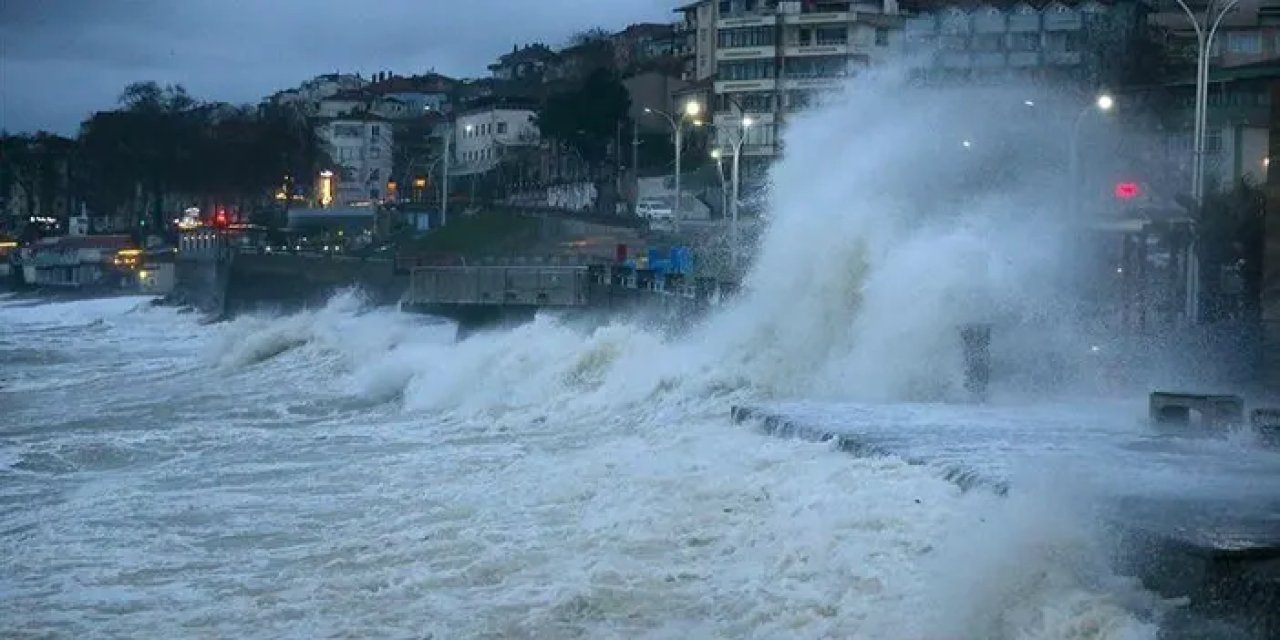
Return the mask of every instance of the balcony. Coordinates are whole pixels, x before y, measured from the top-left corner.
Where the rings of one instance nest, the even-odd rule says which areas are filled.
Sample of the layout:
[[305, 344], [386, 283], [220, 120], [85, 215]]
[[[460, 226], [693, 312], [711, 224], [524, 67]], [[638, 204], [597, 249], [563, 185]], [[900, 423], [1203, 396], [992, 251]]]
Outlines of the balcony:
[[730, 61], [765, 58], [774, 58], [777, 54], [777, 48], [773, 46], [762, 46], [760, 47], [720, 48], [716, 49], [716, 59], [719, 61]]
[[912, 17], [906, 20], [904, 26], [904, 30], [909, 34], [927, 34], [932, 35], [938, 33], [938, 24], [936, 18], [932, 15], [924, 15], [922, 16]]
[[814, 25], [826, 23], [847, 23], [854, 19], [854, 15], [846, 11], [831, 12], [790, 14], [785, 16], [785, 24], [790, 25]]
[[1020, 51], [1018, 52], [1010, 52], [1008, 55], [1008, 66], [1022, 68], [1038, 66], [1040, 63], [1040, 53], [1033, 51]]
[[717, 21], [717, 29], [749, 27], [766, 26], [777, 25], [777, 17], [771, 14], [767, 15], [759, 14], [749, 14], [735, 17], [722, 18]]
[[841, 77], [819, 77], [784, 79], [783, 89], [789, 91], [806, 90], [837, 90], [841, 88], [849, 78], [841, 75]]
[[[714, 117], [713, 123], [717, 130], [725, 130], [736, 127], [740, 121], [739, 116], [735, 113], [717, 113]], [[753, 121], [753, 126], [760, 125], [772, 125], [775, 121], [775, 116], [772, 111], [768, 112], [757, 111], [752, 109], [746, 109], [747, 113]]]
[[1002, 33], [1007, 30], [1007, 22], [1005, 14], [999, 11], [987, 12], [983, 11], [973, 17], [973, 32], [980, 34]]
[[969, 68], [973, 66], [972, 54], [965, 52], [961, 52], [954, 51], [950, 52], [944, 52], [940, 54], [939, 59], [940, 66], [953, 69], [962, 68]]
[[726, 93], [756, 91], [773, 91], [776, 87], [776, 80], [772, 78], [765, 79], [743, 80], [732, 80], [716, 81], [714, 87], [715, 93]]
[[1080, 12], [1072, 10], [1058, 11], [1052, 10], [1043, 13], [1043, 29], [1046, 31], [1062, 31], [1079, 30], [1083, 28], [1083, 20]]
[[1065, 51], [1057, 51], [1055, 52], [1044, 52], [1043, 57], [1045, 64], [1051, 65], [1064, 66], [1077, 65], [1081, 63], [1083, 55], [1079, 52]]
[[857, 48], [847, 44], [823, 44], [821, 45], [800, 45], [788, 46], [784, 48], [784, 56], [789, 57], [821, 56], [834, 55], [847, 55], [851, 53], [855, 53]]
[[1040, 14], [1033, 12], [1025, 13], [1014, 13], [1008, 16], [1007, 25], [1007, 30], [1012, 33], [1019, 33], [1036, 32], [1040, 31]]
[[978, 52], [972, 54], [972, 61], [974, 68], [997, 68], [1006, 66], [1006, 55], [1001, 52]]

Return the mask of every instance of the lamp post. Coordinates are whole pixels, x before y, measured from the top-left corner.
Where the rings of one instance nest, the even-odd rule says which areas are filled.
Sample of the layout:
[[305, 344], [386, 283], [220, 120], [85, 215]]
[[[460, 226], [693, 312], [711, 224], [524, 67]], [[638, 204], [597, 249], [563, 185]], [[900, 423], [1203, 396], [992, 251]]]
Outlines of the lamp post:
[[1086, 117], [1095, 110], [1106, 112], [1112, 109], [1115, 103], [1114, 98], [1106, 93], [1097, 97], [1093, 103], [1083, 108], [1075, 119], [1069, 144], [1069, 199], [1071, 215], [1076, 220], [1080, 218], [1079, 201], [1080, 161], [1078, 155], [1078, 140], [1082, 125]]
[[729, 209], [731, 220], [730, 235], [731, 249], [730, 253], [731, 267], [736, 274], [739, 262], [739, 200], [741, 151], [747, 135], [747, 130], [754, 122], [748, 115], [743, 115], [738, 124], [736, 135], [728, 140], [732, 150], [731, 183], [731, 190], [729, 204]]
[[[1197, 40], [1197, 64], [1196, 87], [1193, 133], [1193, 153], [1191, 195], [1196, 209], [1196, 214], [1202, 214], [1204, 179], [1204, 159], [1207, 122], [1207, 100], [1209, 64], [1214, 39], [1224, 17], [1238, 6], [1239, 0], [1227, 0], [1221, 3], [1217, 0], [1207, 0], [1201, 22], [1184, 0], [1175, 0], [1192, 25]], [[1185, 312], [1188, 323], [1197, 322], [1199, 313], [1199, 267], [1196, 235], [1193, 226], [1187, 249]]]
[[444, 135], [443, 152], [441, 159], [442, 169], [441, 192], [441, 227], [447, 225], [448, 209], [450, 158], [452, 151], [452, 140], [455, 129], [451, 124], [445, 128]]
[[681, 167], [682, 155], [684, 118], [688, 116], [696, 127], [702, 123], [696, 119], [701, 112], [701, 104], [693, 99], [685, 103], [681, 111], [675, 116], [664, 111], [656, 109], [644, 108], [645, 113], [656, 114], [663, 116], [673, 129], [675, 152], [674, 182], [675, 190], [675, 204], [673, 213], [674, 231], [679, 234], [682, 209], [682, 174]]

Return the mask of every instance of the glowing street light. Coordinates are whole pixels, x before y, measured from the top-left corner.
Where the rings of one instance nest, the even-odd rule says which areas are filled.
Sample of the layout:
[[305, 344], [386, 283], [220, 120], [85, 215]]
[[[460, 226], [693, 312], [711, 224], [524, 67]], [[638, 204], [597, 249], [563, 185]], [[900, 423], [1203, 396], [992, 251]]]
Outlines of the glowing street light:
[[1070, 140], [1069, 151], [1069, 198], [1071, 215], [1078, 218], [1080, 214], [1078, 192], [1080, 179], [1079, 174], [1080, 160], [1078, 156], [1078, 140], [1083, 122], [1088, 115], [1096, 110], [1105, 113], [1113, 109], [1115, 105], [1115, 99], [1110, 95], [1105, 93], [1096, 97], [1093, 103], [1084, 107], [1075, 119]]
[[682, 209], [682, 196], [681, 171], [684, 121], [689, 118], [694, 126], [701, 126], [702, 122], [696, 118], [702, 113], [702, 104], [695, 100], [690, 100], [683, 105], [678, 117], [661, 110], [649, 108], [644, 109], [645, 114], [657, 114], [662, 116], [667, 120], [673, 131], [675, 151], [674, 184], [675, 188], [674, 229], [677, 234], [680, 230], [680, 224]]

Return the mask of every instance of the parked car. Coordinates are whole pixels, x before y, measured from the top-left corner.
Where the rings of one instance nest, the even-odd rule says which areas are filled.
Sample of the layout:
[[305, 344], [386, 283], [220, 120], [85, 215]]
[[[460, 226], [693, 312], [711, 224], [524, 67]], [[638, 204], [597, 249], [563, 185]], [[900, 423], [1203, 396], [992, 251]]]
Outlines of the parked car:
[[674, 226], [675, 219], [673, 203], [670, 198], [643, 198], [637, 202], [636, 211], [637, 215], [649, 221], [652, 228], [668, 228]]

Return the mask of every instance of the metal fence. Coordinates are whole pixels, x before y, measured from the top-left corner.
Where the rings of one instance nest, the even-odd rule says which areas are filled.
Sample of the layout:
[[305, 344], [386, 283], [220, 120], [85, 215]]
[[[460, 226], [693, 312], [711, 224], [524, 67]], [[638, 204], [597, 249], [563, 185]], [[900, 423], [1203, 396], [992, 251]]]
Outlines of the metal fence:
[[412, 270], [408, 303], [428, 305], [519, 305], [571, 307], [588, 305], [589, 300], [590, 280], [587, 267], [417, 267]]

